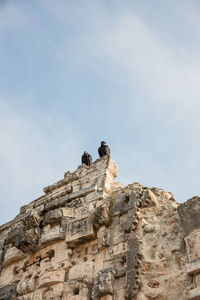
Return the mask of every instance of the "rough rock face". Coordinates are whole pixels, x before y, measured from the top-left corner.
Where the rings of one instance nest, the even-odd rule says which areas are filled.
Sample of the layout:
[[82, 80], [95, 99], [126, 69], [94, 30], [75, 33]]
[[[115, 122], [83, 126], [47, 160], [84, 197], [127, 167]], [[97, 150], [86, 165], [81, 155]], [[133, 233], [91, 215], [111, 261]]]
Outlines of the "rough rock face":
[[200, 198], [195, 197], [180, 205], [175, 201], [172, 194], [156, 188], [148, 188], [136, 183], [124, 187], [119, 183], [114, 182], [117, 172], [117, 166], [109, 155], [95, 161], [91, 166], [81, 165], [74, 173], [66, 172], [63, 179], [54, 184], [44, 188], [45, 195], [21, 208], [20, 213], [14, 220], [0, 227], [0, 271], [0, 300], [16, 299], [21, 300], [38, 300], [42, 299], [55, 300], [113, 300], [126, 299], [145, 300], [149, 299], [160, 300], [173, 300], [200, 299]]

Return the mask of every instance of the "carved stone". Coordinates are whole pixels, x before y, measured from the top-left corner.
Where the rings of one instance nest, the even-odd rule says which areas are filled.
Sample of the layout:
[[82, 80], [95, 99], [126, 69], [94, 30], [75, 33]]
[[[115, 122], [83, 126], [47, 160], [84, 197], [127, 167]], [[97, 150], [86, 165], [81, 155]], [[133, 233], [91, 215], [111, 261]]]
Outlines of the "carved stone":
[[178, 204], [174, 199], [172, 194], [158, 188], [147, 188], [138, 183], [134, 183], [124, 187], [121, 183], [114, 182], [118, 169], [110, 155], [105, 155], [88, 166], [81, 164], [74, 173], [66, 172], [64, 178], [44, 189], [44, 195], [22, 207], [18, 216], [12, 221], [0, 226], [0, 249], [1, 267], [0, 272], [0, 300], [116, 300], [120, 299], [141, 300], [177, 300], [200, 299], [200, 210], [200, 197], [195, 197], [182, 204]]

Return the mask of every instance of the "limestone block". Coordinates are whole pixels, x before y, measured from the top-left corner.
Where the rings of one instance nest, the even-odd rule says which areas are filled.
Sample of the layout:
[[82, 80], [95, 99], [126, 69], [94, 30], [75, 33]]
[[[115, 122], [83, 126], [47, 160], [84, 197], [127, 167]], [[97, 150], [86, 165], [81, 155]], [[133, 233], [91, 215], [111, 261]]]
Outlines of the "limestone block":
[[145, 189], [143, 194], [141, 198], [141, 205], [144, 206], [158, 206], [158, 201], [156, 195], [149, 189]]
[[13, 283], [13, 284], [8, 285], [1, 288], [0, 289], [0, 300], [11, 300], [13, 296], [14, 297], [16, 294], [16, 287], [17, 283]]
[[93, 203], [89, 203], [86, 205], [78, 207], [75, 211], [75, 215], [76, 219], [81, 219], [86, 218], [89, 214], [90, 213], [94, 211], [94, 205]]
[[23, 222], [21, 222], [16, 225], [17, 226], [12, 226], [7, 235], [6, 241], [5, 243], [6, 245], [11, 244], [14, 246], [16, 243], [18, 236], [20, 236], [22, 233], [23, 235], [24, 227], [22, 223]]
[[40, 288], [53, 285], [55, 284], [62, 283], [64, 282], [65, 272], [65, 270], [51, 270], [46, 272], [41, 275], [40, 276], [38, 280], [38, 288]]
[[20, 296], [17, 297], [17, 300], [33, 300], [34, 296], [34, 294], [33, 293], [30, 293]]
[[49, 243], [56, 242], [56, 241], [65, 239], [65, 233], [61, 227], [62, 226], [57, 225], [57, 226], [51, 228], [50, 225], [48, 225], [44, 227], [43, 230], [40, 241], [41, 245], [45, 245]]
[[63, 217], [72, 218], [75, 216], [75, 210], [72, 208], [65, 207], [60, 209], [62, 209], [62, 211]]
[[181, 203], [178, 208], [178, 211], [182, 224], [184, 230], [186, 235], [190, 233], [194, 230], [198, 228], [200, 228], [200, 197], [194, 197], [186, 201], [185, 203]]
[[68, 200], [68, 195], [66, 196], [60, 197], [52, 200], [46, 203], [45, 206], [45, 210], [48, 211], [59, 207], [64, 205]]
[[73, 174], [66, 173], [66, 177], [63, 179], [53, 184], [43, 188], [44, 193], [47, 194], [54, 192], [56, 192], [62, 190], [70, 190], [71, 185], [70, 187], [69, 183], [72, 181], [76, 179], [78, 179], [78, 178], [77, 174], [73, 173]]
[[20, 250], [15, 247], [10, 247], [12, 248], [8, 248], [4, 256], [3, 267], [4, 265], [4, 267], [9, 265], [20, 260], [21, 259], [25, 257], [25, 254]]
[[65, 286], [63, 293], [63, 300], [88, 300], [89, 298], [89, 294], [88, 283], [83, 281], [73, 281], [71, 282], [70, 282], [66, 285]]
[[195, 230], [187, 236], [185, 238], [187, 252], [188, 258], [190, 262], [196, 259], [200, 258], [200, 229], [196, 229], [198, 230]]
[[113, 271], [110, 269], [104, 269], [100, 271], [99, 271], [97, 275], [94, 279], [94, 283], [93, 284], [91, 293], [92, 299], [98, 299], [98, 297], [108, 294], [112, 294], [113, 293], [114, 277]]
[[80, 190], [76, 192], [71, 193], [68, 198], [68, 200], [73, 200], [71, 199], [83, 197], [89, 194], [97, 191], [97, 185], [87, 188], [83, 188]]
[[117, 257], [121, 254], [124, 254], [126, 251], [126, 254], [130, 252], [131, 251], [127, 252], [128, 246], [127, 247], [127, 242], [121, 242], [115, 245], [111, 245], [111, 246], [106, 248], [104, 252], [103, 257], [104, 261], [108, 261], [113, 259]]
[[88, 218], [84, 218], [86, 219], [71, 221], [69, 221], [67, 225], [66, 242], [71, 246], [81, 243], [94, 238], [95, 236], [94, 230], [92, 225]]
[[85, 196], [85, 200], [88, 204], [88, 202], [92, 202], [96, 201], [95, 202], [99, 199], [102, 199], [103, 197], [103, 190], [96, 189], [98, 190], [96, 191], [91, 193]]
[[40, 204], [42, 205], [39, 205], [35, 207], [34, 208], [34, 213], [39, 213], [37, 214], [42, 215], [42, 213], [44, 210], [44, 204]]
[[[138, 276], [138, 274], [136, 273], [138, 273], [137, 269], [133, 269], [129, 271], [128, 271], [126, 275], [127, 279], [126, 295], [127, 299], [131, 299], [135, 296], [136, 296], [138, 288], [137, 280]], [[128, 267], [128, 262], [127, 265]]]
[[126, 259], [127, 269], [126, 278], [127, 282], [126, 287], [126, 297], [129, 299], [133, 299], [130, 297], [132, 297], [136, 296], [138, 289], [138, 282], [139, 284], [138, 277], [138, 270], [140, 263], [139, 256], [138, 258], [139, 250], [139, 241], [137, 237], [129, 239], [128, 242], [128, 249], [126, 255]]
[[194, 277], [193, 275], [194, 284], [194, 288], [199, 287], [200, 287], [200, 271], [197, 275], [196, 273]]
[[141, 201], [141, 196], [134, 192], [130, 192], [126, 193], [121, 193], [121, 194], [116, 196], [112, 196], [113, 210], [114, 213], [120, 213], [121, 215], [132, 210], [133, 210], [136, 215], [137, 211], [137, 207], [140, 205]]
[[35, 290], [33, 300], [61, 300], [62, 298], [63, 289], [64, 285], [63, 283], [58, 283], [51, 285], [47, 285], [38, 289]]
[[27, 216], [23, 221], [24, 226], [26, 229], [27, 230], [31, 229], [35, 227], [38, 227], [40, 223], [41, 218], [40, 217], [38, 213], [36, 212], [32, 213], [32, 214]]
[[101, 252], [95, 255], [94, 273], [93, 277], [96, 277], [99, 271], [103, 269], [104, 267], [105, 269], [105, 262], [103, 256], [102, 258], [102, 254]]
[[107, 247], [111, 246], [112, 240], [112, 230], [109, 229], [104, 226], [102, 228], [101, 226], [97, 233], [98, 243], [98, 248], [101, 249], [103, 247]]
[[51, 246], [55, 256], [51, 257], [51, 263], [54, 267], [57, 266], [64, 264], [64, 268], [68, 266], [70, 263], [71, 258], [72, 250], [68, 248], [66, 243], [64, 239], [63, 241], [59, 241], [56, 243], [55, 243], [52, 245]]
[[69, 274], [69, 280], [73, 280], [82, 278], [87, 277], [89, 279], [91, 279], [93, 275], [93, 270], [94, 262], [92, 261], [87, 261], [76, 265], [71, 268], [70, 267]]
[[113, 178], [117, 177], [118, 173], [118, 168], [116, 164], [112, 159], [113, 158], [109, 157], [108, 169], [110, 173], [111, 175], [112, 173]]
[[188, 300], [200, 300], [200, 288], [197, 288], [193, 289], [189, 291]]
[[125, 275], [127, 270], [127, 252], [123, 252], [125, 253], [120, 253], [117, 260], [116, 260], [114, 269], [115, 271], [115, 277], [117, 278], [121, 277]]
[[189, 274], [195, 274], [199, 272], [200, 272], [200, 259], [195, 259], [197, 260], [192, 261], [186, 265], [188, 275]]
[[78, 172], [71, 173], [68, 171], [64, 173], [65, 183], [66, 185], [68, 183], [76, 180], [79, 179], [80, 176], [79, 176]]
[[81, 198], [72, 199], [71, 201], [66, 203], [65, 206], [66, 208], [70, 208], [75, 210], [76, 209], [79, 207], [80, 207], [84, 206], [85, 202], [85, 197], [81, 197]]
[[146, 296], [141, 292], [139, 292], [136, 297], [136, 300], [148, 300]]
[[73, 189], [72, 190], [72, 186], [64, 186], [60, 188], [53, 191], [51, 194], [52, 199], [55, 199], [65, 195], [67, 195], [71, 193], [72, 193]]
[[39, 227], [38, 227], [28, 230], [24, 230], [17, 238], [16, 243], [16, 247], [20, 249], [25, 252], [35, 251], [36, 250], [38, 246], [38, 242], [40, 237], [41, 231]]
[[126, 299], [125, 296], [125, 289], [123, 288], [119, 288], [121, 289], [116, 289], [114, 295], [114, 300], [122, 299]]
[[85, 297], [81, 295], [66, 294], [63, 295], [63, 300], [88, 300], [88, 296], [85, 296]]
[[112, 300], [114, 298], [110, 295], [105, 295], [101, 297], [100, 300]]
[[25, 252], [36, 250], [38, 245], [38, 241], [40, 236], [40, 228], [38, 227], [34, 227], [28, 230], [26, 228], [21, 222], [19, 225], [14, 228], [11, 228], [11, 229], [8, 234], [6, 241], [6, 245], [11, 244], [19, 249], [20, 249]]
[[109, 221], [109, 217], [110, 218], [108, 205], [105, 203], [102, 205], [97, 207], [93, 214], [92, 213], [91, 220], [92, 224], [96, 227], [94, 228], [99, 228], [100, 226], [107, 225]]
[[44, 226], [48, 224], [60, 224], [61, 222], [61, 220], [63, 216], [62, 209], [60, 208], [56, 209], [46, 212], [44, 216], [44, 220], [42, 224]]
[[126, 282], [126, 278], [124, 275], [123, 277], [115, 278], [114, 285], [114, 300], [123, 299], [125, 299], [125, 290]]
[[27, 294], [33, 291], [34, 289], [34, 285], [35, 281], [33, 277], [32, 277], [28, 279], [26, 279], [22, 278], [18, 284], [17, 287], [17, 292], [20, 296], [21, 295]]

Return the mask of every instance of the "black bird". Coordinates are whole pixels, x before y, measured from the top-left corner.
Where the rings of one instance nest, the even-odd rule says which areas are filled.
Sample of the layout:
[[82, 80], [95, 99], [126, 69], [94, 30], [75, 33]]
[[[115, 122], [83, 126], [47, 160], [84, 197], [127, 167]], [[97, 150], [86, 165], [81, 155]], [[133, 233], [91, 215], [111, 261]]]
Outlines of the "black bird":
[[92, 163], [92, 157], [88, 152], [84, 151], [84, 152], [81, 159], [82, 159], [82, 164], [87, 164], [85, 165], [90, 166]]
[[98, 149], [98, 153], [100, 157], [102, 157], [106, 155], [110, 155], [110, 149], [107, 144], [106, 146], [106, 142], [103, 141], [102, 140], [101, 145]]

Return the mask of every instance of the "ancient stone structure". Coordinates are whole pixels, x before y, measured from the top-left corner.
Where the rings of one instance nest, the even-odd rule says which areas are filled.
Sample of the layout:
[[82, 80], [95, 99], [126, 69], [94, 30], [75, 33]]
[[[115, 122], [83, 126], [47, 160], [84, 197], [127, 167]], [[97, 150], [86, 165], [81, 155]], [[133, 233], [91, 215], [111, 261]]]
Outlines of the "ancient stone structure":
[[117, 174], [117, 166], [109, 155], [94, 162], [91, 166], [81, 165], [74, 173], [66, 172], [63, 179], [54, 184], [44, 188], [44, 195], [27, 205], [22, 207], [19, 215], [12, 221], [0, 227], [0, 255], [1, 259], [0, 294], [0, 300], [16, 299], [21, 300], [84, 300], [88, 299], [101, 300], [115, 300], [126, 299], [145, 300], [149, 299], [162, 300], [173, 300], [200, 299], [200, 197], [193, 198], [182, 204], [176, 203], [172, 194], [157, 188], [147, 188], [138, 183], [134, 183], [125, 187], [121, 184], [114, 181]]

